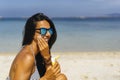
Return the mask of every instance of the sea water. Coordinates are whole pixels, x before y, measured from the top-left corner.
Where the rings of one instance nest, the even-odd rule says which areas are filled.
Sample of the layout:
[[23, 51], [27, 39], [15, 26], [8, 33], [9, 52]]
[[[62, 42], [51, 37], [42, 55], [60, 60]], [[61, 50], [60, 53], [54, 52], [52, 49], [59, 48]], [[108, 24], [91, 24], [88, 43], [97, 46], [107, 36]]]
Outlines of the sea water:
[[[65, 19], [59, 20], [53, 19], [53, 21], [56, 27], [57, 33], [57, 39], [55, 43], [52, 48], [52, 52], [81, 52], [86, 51], [84, 52], [95, 51], [120, 51], [120, 36], [119, 38], [120, 32], [120, 19], [88, 19], [78, 20], [74, 19], [64, 20]], [[18, 53], [21, 48], [21, 47], [23, 36], [22, 31], [23, 33], [25, 22], [26, 24], [26, 20], [8, 19], [9, 20], [5, 19], [7, 20], [0, 20], [0, 53], [4, 53], [2, 52], [9, 53]]]

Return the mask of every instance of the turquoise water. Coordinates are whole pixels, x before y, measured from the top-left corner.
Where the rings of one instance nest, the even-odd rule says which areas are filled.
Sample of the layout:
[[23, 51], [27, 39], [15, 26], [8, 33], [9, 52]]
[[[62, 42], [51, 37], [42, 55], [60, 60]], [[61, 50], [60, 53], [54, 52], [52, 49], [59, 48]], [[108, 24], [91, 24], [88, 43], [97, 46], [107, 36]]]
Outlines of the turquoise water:
[[[119, 38], [120, 32], [120, 19], [114, 20], [110, 19], [104, 20], [105, 19], [101, 20], [97, 19], [93, 20], [77, 20], [71, 19], [73, 20], [53, 20], [53, 21], [55, 25], [57, 30], [58, 36], [57, 40], [52, 49], [53, 52], [67, 52], [90, 51], [120, 51], [120, 36]], [[20, 48], [21, 50], [22, 36], [22, 32], [24, 28], [24, 23], [25, 25], [26, 20], [0, 20], [0, 53], [5, 52], [19, 52]]]

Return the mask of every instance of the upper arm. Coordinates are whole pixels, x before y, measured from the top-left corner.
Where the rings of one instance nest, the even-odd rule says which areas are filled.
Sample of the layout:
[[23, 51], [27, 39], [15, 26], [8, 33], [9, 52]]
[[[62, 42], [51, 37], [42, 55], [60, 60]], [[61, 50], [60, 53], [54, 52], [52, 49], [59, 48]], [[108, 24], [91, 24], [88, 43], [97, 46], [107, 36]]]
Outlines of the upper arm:
[[27, 55], [23, 56], [21, 59], [20, 57], [18, 63], [15, 64], [15, 71], [14, 80], [29, 80], [31, 76], [34, 64], [34, 61], [33, 56]]

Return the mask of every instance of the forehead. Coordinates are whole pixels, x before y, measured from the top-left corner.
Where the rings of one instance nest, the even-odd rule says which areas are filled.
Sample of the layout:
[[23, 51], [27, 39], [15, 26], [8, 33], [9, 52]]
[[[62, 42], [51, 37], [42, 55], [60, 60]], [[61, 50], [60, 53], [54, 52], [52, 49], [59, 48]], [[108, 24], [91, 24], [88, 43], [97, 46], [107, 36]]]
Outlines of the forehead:
[[50, 23], [49, 25], [48, 21], [44, 20], [40, 21], [38, 21], [36, 25], [36, 28], [45, 28], [49, 29], [50, 27]]

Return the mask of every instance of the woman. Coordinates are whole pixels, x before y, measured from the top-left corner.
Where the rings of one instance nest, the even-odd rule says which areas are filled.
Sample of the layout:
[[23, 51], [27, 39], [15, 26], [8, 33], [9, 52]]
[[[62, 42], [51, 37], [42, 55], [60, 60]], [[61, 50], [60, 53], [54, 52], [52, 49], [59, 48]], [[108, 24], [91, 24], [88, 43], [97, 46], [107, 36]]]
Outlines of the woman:
[[56, 30], [53, 23], [48, 17], [41, 13], [38, 13], [34, 15], [27, 20], [25, 27], [24, 35], [23, 40], [23, 44], [22, 42], [23, 47], [14, 60], [11, 67], [9, 74], [9, 80], [67, 80], [66, 76], [63, 74], [61, 72], [59, 63], [56, 61], [55, 65], [52, 65], [51, 62], [51, 57], [50, 50], [55, 41], [57, 36], [56, 31]]

